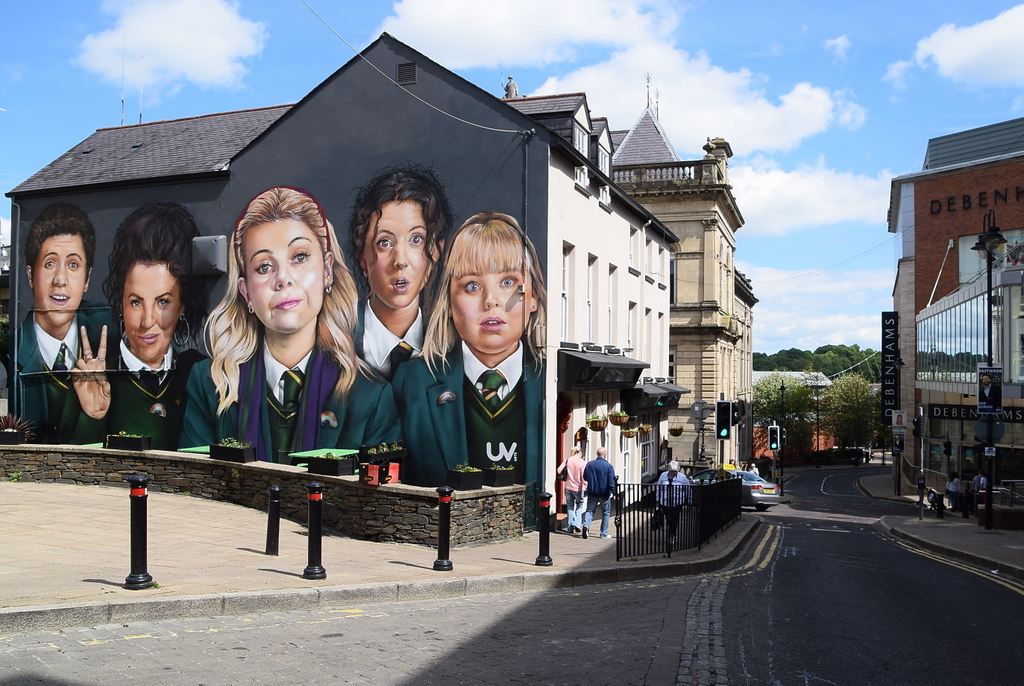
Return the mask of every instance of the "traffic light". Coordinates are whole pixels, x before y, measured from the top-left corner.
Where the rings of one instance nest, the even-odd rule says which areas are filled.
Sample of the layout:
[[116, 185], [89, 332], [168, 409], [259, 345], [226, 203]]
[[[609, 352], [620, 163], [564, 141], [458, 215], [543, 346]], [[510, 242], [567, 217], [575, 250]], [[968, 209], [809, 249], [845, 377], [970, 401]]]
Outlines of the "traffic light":
[[768, 426], [768, 434], [769, 450], [776, 451], [780, 449], [780, 428], [775, 425]]
[[784, 447], [787, 443], [787, 430], [784, 428], [780, 428], [780, 445]]
[[952, 445], [951, 441], [947, 439], [943, 444], [943, 454], [947, 456], [952, 456]]
[[731, 436], [733, 404], [729, 401], [718, 401], [716, 404], [716, 437], [720, 440], [728, 440]]
[[915, 417], [913, 420], [913, 427], [914, 425], [913, 434], [916, 437], [922, 437], [921, 428], [923, 424], [923, 417]]
[[732, 408], [731, 425], [735, 426], [735, 425], [739, 424], [742, 418], [742, 401], [737, 401], [739, 402], [732, 403]]

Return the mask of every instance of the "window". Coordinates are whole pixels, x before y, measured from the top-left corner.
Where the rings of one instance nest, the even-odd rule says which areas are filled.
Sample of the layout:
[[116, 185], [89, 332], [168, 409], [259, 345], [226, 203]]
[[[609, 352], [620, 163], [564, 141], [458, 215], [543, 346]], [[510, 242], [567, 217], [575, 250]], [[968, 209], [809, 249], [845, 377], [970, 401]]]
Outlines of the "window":
[[670, 305], [675, 305], [677, 302], [676, 269], [676, 263], [673, 258], [669, 263], [669, 282], [668, 286], [669, 290], [669, 299]]
[[605, 205], [610, 205], [610, 188], [606, 185], [601, 185], [599, 192], [599, 201]]
[[636, 267], [635, 263], [634, 246], [636, 242], [637, 229], [630, 227], [629, 250], [629, 267], [635, 268]]
[[674, 384], [676, 381], [675, 363], [676, 357], [676, 347], [670, 347], [668, 351], [668, 363], [667, 376]]
[[570, 340], [569, 335], [569, 290], [571, 282], [571, 275], [570, 273], [572, 246], [563, 245], [562, 270], [561, 299], [562, 310], [561, 313], [561, 340], [567, 342]]
[[[640, 470], [641, 476], [645, 476], [654, 472], [656, 466], [654, 452], [654, 436], [655, 432], [652, 431], [646, 434], [641, 434], [638, 436], [640, 444]], [[652, 425], [656, 423], [649, 414], [643, 414], [640, 419], [641, 423], [651, 423]]]
[[630, 301], [627, 312], [626, 333], [627, 337], [626, 344], [628, 348], [635, 348], [634, 343], [635, 333], [634, 329], [635, 321], [635, 317], [636, 303]]
[[575, 183], [583, 189], [587, 189], [589, 185], [589, 169], [585, 166], [579, 166], [575, 168]]
[[587, 284], [587, 341], [594, 342], [594, 335], [595, 331], [594, 322], [594, 309], [595, 301], [596, 275], [595, 271], [597, 262], [597, 258], [591, 255], [588, 259]]
[[589, 157], [588, 152], [588, 134], [578, 122], [573, 122], [573, 147], [579, 151], [582, 154]]
[[615, 320], [613, 312], [613, 308], [615, 301], [615, 294], [617, 271], [615, 266], [609, 266], [607, 302], [607, 343], [613, 345], [616, 341], [614, 333], [615, 331], [614, 324]]
[[610, 154], [603, 148], [599, 146], [598, 155], [598, 164], [600, 171], [606, 175], [610, 176]]

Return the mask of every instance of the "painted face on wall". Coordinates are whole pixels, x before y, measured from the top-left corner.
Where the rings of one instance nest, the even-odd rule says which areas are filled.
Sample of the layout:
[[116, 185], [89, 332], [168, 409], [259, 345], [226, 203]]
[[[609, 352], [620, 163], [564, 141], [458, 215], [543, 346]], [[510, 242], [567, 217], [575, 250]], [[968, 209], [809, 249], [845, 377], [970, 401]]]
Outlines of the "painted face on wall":
[[450, 283], [451, 314], [454, 326], [462, 339], [481, 362], [492, 369], [516, 351], [531, 313], [536, 310], [537, 302], [528, 286], [525, 298], [518, 290], [523, 281], [523, 274], [518, 271], [484, 274], [470, 274], [454, 280]]
[[171, 344], [178, 321], [184, 310], [178, 279], [173, 276], [165, 263], [135, 263], [129, 270], [125, 278], [122, 300], [122, 309], [127, 345], [132, 354], [151, 368], [159, 368]]
[[243, 297], [266, 328], [267, 338], [304, 333], [315, 341], [316, 320], [323, 304], [325, 287], [332, 284], [333, 254], [323, 255], [318, 238], [305, 223], [289, 219], [253, 226], [247, 230], [242, 241], [243, 266], [238, 286]]
[[[371, 307], [382, 321], [386, 320], [389, 310], [402, 310], [419, 307], [419, 296], [428, 278], [431, 264], [426, 251], [427, 241], [427, 230], [420, 205], [412, 201], [386, 203], [376, 222], [370, 227], [364, 249], [360, 257], [360, 266], [366, 272], [371, 291]], [[431, 258], [438, 259], [435, 253]]]
[[35, 265], [25, 267], [28, 281], [33, 293], [35, 320], [46, 333], [55, 338], [62, 339], [74, 319], [83, 297], [88, 288], [90, 271], [86, 263], [84, 245], [80, 235], [60, 234], [47, 238], [43, 243]]

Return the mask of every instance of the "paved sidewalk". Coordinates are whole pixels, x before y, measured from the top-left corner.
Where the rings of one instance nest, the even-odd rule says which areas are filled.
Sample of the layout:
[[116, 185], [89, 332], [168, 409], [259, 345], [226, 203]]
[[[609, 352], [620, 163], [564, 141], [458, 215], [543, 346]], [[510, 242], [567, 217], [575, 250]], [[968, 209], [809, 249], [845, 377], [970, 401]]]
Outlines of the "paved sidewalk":
[[750, 512], [701, 549], [615, 562], [615, 541], [551, 533], [550, 542], [551, 567], [536, 566], [540, 536], [535, 532], [515, 541], [451, 549], [452, 572], [433, 571], [437, 551], [423, 546], [368, 542], [330, 534], [323, 538], [322, 563], [328, 572], [325, 580], [313, 581], [300, 578], [307, 563], [307, 539], [303, 525], [282, 518], [279, 556], [264, 556], [267, 515], [256, 509], [195, 497], [150, 491], [148, 502], [148, 570], [159, 587], [132, 592], [122, 588], [130, 569], [130, 502], [127, 488], [41, 483], [0, 483], [0, 529], [5, 553], [0, 559], [0, 633], [178, 617], [252, 613], [539, 589], [710, 572], [728, 565], [761, 521]]

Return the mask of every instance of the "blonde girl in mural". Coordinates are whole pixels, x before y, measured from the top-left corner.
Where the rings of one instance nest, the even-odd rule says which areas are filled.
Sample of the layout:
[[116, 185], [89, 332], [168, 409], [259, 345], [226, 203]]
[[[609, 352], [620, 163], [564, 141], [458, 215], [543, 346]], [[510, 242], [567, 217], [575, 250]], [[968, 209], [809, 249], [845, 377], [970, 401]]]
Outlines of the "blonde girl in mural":
[[487, 211], [470, 218], [449, 238], [436, 301], [428, 326], [422, 356], [403, 365], [394, 378], [394, 389], [409, 450], [404, 480], [418, 485], [437, 486], [444, 482], [447, 470], [465, 462], [484, 469], [511, 465], [515, 470], [517, 483], [534, 483], [540, 478], [543, 418], [542, 409], [546, 295], [539, 260], [532, 244], [512, 216]]
[[357, 358], [352, 334], [355, 322], [356, 292], [332, 229], [321, 207], [310, 194], [294, 188], [276, 187], [262, 193], [249, 203], [232, 233], [228, 291], [212, 313], [205, 328], [212, 359], [196, 365], [191, 376], [182, 447], [208, 445], [229, 437], [253, 444], [261, 461], [287, 462], [289, 453], [329, 447], [352, 448], [402, 438], [388, 385], [371, 379], [372, 374]]

